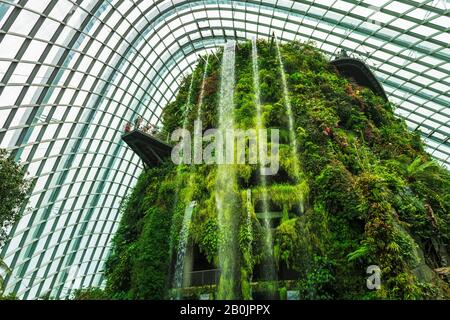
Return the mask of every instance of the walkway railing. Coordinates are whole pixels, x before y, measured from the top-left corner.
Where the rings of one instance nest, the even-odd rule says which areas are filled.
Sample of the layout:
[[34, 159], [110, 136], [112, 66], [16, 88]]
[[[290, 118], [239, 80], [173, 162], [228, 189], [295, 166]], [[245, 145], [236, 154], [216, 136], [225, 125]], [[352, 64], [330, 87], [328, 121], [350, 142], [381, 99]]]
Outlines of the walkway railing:
[[213, 285], [218, 284], [220, 276], [220, 269], [210, 269], [208, 270], [203, 270], [190, 272], [190, 286], [198, 286]]

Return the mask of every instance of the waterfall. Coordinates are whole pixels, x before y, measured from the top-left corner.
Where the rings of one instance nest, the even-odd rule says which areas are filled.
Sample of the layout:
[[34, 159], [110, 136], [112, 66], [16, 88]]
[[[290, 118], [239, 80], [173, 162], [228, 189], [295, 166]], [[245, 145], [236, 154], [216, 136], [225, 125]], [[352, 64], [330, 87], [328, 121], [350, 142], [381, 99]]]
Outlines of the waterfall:
[[[177, 253], [176, 263], [175, 267], [174, 286], [175, 289], [181, 289], [183, 284], [184, 268], [184, 264], [189, 233], [190, 224], [193, 210], [195, 206], [195, 201], [191, 201], [188, 207], [186, 207], [182, 224], [182, 226], [179, 237], [179, 243]], [[180, 295], [177, 297], [180, 298]]]
[[[205, 85], [207, 73], [209, 62], [209, 56], [208, 54], [205, 64], [204, 68], [200, 94], [197, 107], [197, 115], [196, 119], [197, 123], [201, 123], [202, 120], [203, 104]], [[202, 139], [194, 139], [194, 164], [202, 164], [202, 155], [203, 151], [202, 148], [203, 146]], [[194, 122], [194, 132], [195, 136], [200, 137], [202, 136], [202, 131], [203, 131], [201, 126], [196, 126]]]
[[185, 108], [183, 112], [183, 129], [186, 129], [187, 125], [188, 117], [191, 107], [191, 99], [192, 95], [194, 78], [195, 78], [194, 73], [196, 72], [193, 72], [191, 76], [190, 86], [189, 87], [187, 100], [185, 106]]
[[[183, 283], [184, 263], [186, 252], [187, 241], [189, 237], [189, 229], [193, 208], [196, 203], [191, 202], [189, 206], [185, 209], [180, 236], [180, 240], [178, 245], [176, 257], [175, 271], [174, 275], [173, 288], [177, 290], [177, 299], [181, 299], [181, 293], [179, 289], [181, 289]], [[192, 73], [187, 99], [185, 104], [185, 108], [183, 111], [183, 129], [186, 129], [187, 125], [188, 116], [190, 109], [194, 78], [194, 73]], [[179, 200], [181, 185], [182, 187], [182, 179], [181, 172], [182, 166], [181, 164], [177, 166], [176, 173], [176, 186], [174, 203], [173, 204], [173, 208], [175, 208]], [[172, 216], [172, 227], [171, 234], [174, 234], [174, 226], [176, 226], [177, 215]], [[171, 240], [170, 252], [172, 252], [174, 245]]]
[[[251, 189], [247, 189], [247, 209], [246, 224], [247, 230], [251, 236], [252, 241], [253, 239], [252, 220], [251, 214], [252, 214], [250, 209], [252, 205], [251, 198]], [[250, 242], [248, 250], [251, 252], [252, 250], [252, 246], [251, 242]]]
[[[280, 72], [282, 81], [283, 89], [283, 93], [285, 105], [287, 113], [289, 120], [289, 127], [290, 137], [291, 149], [293, 160], [293, 166], [295, 174], [296, 182], [302, 184], [305, 189], [307, 189], [306, 180], [303, 179], [299, 160], [297, 153], [297, 143], [296, 134], [294, 126], [294, 121], [292, 111], [291, 103], [288, 90], [285, 70], [284, 65], [282, 58], [278, 39], [275, 38], [276, 47], [277, 51], [277, 55], [279, 62]], [[305, 192], [302, 199], [299, 204], [300, 210], [302, 213], [304, 210], [304, 199], [306, 192]]]
[[198, 104], [197, 117], [197, 121], [200, 121], [201, 119], [202, 114], [202, 110], [204, 94], [205, 86], [205, 82], [207, 74], [207, 71], [209, 63], [209, 54], [205, 62], [205, 65], [203, 75], [201, 90], [199, 99]]
[[[263, 274], [264, 280], [276, 280], [275, 263], [273, 255], [273, 242], [270, 221], [269, 204], [267, 190], [267, 182], [266, 175], [260, 174], [260, 184], [262, 188], [263, 223], [265, 228], [264, 243], [264, 250], [267, 255], [266, 260], [263, 265]], [[260, 87], [259, 74], [258, 57], [256, 40], [255, 37], [252, 41], [252, 54], [253, 76], [254, 93], [257, 112], [256, 125], [258, 134], [260, 129], [263, 129], [260, 95]], [[265, 156], [265, 152], [261, 152], [264, 147], [264, 143], [260, 137], [258, 137], [259, 151], [259, 158], [260, 172], [262, 172], [266, 162]]]
[[[238, 266], [238, 252], [239, 250], [237, 236], [238, 217], [237, 215], [239, 211], [236, 207], [237, 201], [237, 188], [236, 169], [234, 164], [225, 164], [225, 160], [222, 164], [218, 164], [215, 190], [216, 206], [218, 214], [218, 220], [220, 236], [218, 258], [219, 256], [219, 267], [221, 271], [218, 289], [218, 299], [237, 299], [236, 290]], [[226, 44], [223, 54], [221, 74], [220, 103], [219, 101], [219, 130], [225, 137], [226, 129], [234, 129], [234, 121], [233, 117], [234, 107], [235, 65], [235, 41]], [[225, 157], [221, 153], [220, 157]]]
[[[247, 213], [245, 226], [248, 234], [249, 235], [247, 247], [245, 248], [247, 255], [244, 251], [243, 267], [251, 267], [252, 271], [254, 268], [254, 264], [256, 264], [252, 261], [253, 245], [253, 233], [252, 218], [253, 206], [251, 198], [252, 193], [251, 189], [246, 189], [246, 211]], [[253, 273], [251, 271], [240, 276], [247, 276], [243, 279], [248, 281], [248, 289], [242, 288], [243, 299], [252, 300], [252, 290], [251, 285], [253, 277]]]
[[275, 40], [279, 65], [283, 88], [283, 95], [289, 123], [290, 140], [293, 158], [294, 160], [294, 171], [299, 173], [300, 167], [298, 162], [297, 153], [297, 142], [296, 135], [294, 127], [294, 121], [292, 111], [291, 103], [288, 90], [285, 70], [283, 61], [282, 60], [280, 48], [278, 39], [276, 38]]
[[[193, 209], [195, 205], [195, 201], [191, 201], [189, 205], [185, 210], [181, 229], [178, 248], [176, 258], [174, 281], [173, 288], [177, 290], [176, 294], [178, 299], [182, 298], [180, 290], [186, 277], [185, 263], [187, 243], [189, 238], [189, 228], [192, 216]], [[188, 116], [191, 109], [191, 101], [194, 78], [194, 73], [192, 73], [191, 80], [187, 100], [185, 106], [183, 124], [183, 129], [186, 129], [187, 125]], [[201, 120], [201, 109], [203, 101], [205, 80], [208, 64], [208, 60], [207, 58], [203, 75], [203, 79], [199, 103], [198, 102], [197, 120]], [[180, 186], [179, 173], [180, 165], [177, 170], [177, 181], [178, 179], [177, 194], [178, 194]], [[194, 182], [194, 176], [192, 173], [189, 180], [188, 188], [191, 187]]]

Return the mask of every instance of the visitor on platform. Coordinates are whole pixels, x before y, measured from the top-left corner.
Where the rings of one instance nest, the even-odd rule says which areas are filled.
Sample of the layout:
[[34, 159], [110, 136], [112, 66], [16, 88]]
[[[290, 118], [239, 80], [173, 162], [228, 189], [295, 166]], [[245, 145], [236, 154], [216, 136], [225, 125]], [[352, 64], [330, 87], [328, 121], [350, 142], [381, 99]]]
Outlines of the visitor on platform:
[[125, 125], [124, 131], [127, 133], [131, 131], [131, 126], [130, 122], [127, 122]]
[[141, 116], [138, 116], [135, 120], [135, 129], [138, 130], [140, 129], [141, 125], [143, 120]]
[[144, 127], [143, 129], [145, 133], [150, 133], [152, 129], [152, 124], [149, 122], [147, 122], [147, 123]]

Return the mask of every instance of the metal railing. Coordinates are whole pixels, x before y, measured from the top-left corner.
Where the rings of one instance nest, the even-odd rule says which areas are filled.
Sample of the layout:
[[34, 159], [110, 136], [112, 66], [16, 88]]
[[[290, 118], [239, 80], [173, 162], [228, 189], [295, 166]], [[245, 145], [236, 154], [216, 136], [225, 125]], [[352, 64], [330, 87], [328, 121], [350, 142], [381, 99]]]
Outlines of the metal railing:
[[214, 285], [218, 284], [220, 276], [220, 269], [211, 269], [207, 270], [193, 271], [189, 273], [190, 279], [189, 287], [190, 286], [197, 286]]

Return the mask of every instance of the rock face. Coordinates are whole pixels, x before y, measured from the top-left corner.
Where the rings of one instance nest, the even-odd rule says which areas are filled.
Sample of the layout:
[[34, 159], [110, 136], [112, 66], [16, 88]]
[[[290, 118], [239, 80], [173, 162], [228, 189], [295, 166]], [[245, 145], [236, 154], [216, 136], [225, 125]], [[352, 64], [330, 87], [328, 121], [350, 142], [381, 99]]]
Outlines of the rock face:
[[[408, 132], [405, 123], [394, 116], [394, 106], [367, 88], [358, 86], [343, 77], [313, 45], [294, 42], [276, 46], [260, 40], [252, 47], [252, 42], [240, 43], [235, 47], [234, 61], [227, 61], [227, 66], [234, 66], [233, 83], [230, 76], [224, 84], [222, 51], [200, 60], [194, 72], [183, 81], [176, 99], [165, 107], [163, 118], [165, 136], [181, 126], [193, 133], [195, 120], [203, 122], [201, 133], [210, 128], [223, 128], [223, 118], [229, 119], [227, 129], [279, 129], [279, 169], [276, 174], [261, 178], [261, 164], [230, 164], [226, 167], [202, 163], [177, 165], [166, 163], [143, 172], [133, 192], [123, 205], [122, 221], [114, 240], [113, 252], [107, 264], [107, 293], [115, 298], [156, 299], [176, 296], [197, 298], [203, 293], [216, 298], [220, 288], [230, 297], [245, 299], [271, 297], [309, 299], [414, 299], [449, 298], [448, 252], [450, 229], [450, 175], [423, 150], [423, 144], [417, 134]], [[172, 284], [180, 238], [187, 233], [189, 245], [182, 276], [184, 288], [174, 294]], [[380, 287], [368, 290], [366, 270], [371, 266], [379, 271]], [[224, 105], [222, 89], [226, 84], [235, 94], [227, 96], [231, 105]], [[185, 218], [186, 208], [194, 200], [196, 204], [188, 222]], [[203, 141], [202, 148], [211, 141]]]

